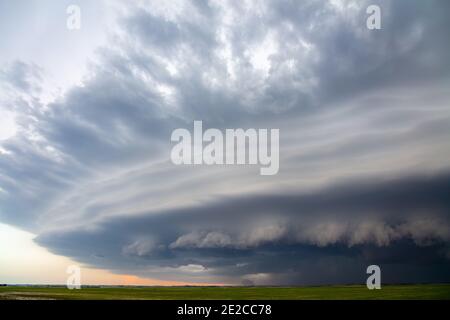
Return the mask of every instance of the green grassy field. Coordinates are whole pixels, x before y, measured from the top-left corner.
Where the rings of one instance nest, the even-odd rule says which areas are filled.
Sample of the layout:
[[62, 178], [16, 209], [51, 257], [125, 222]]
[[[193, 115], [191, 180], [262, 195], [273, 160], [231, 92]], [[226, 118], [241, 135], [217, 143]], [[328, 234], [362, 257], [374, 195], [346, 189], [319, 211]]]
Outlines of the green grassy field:
[[380, 290], [369, 290], [364, 286], [355, 285], [351, 286], [296, 287], [118, 287], [96, 288], [83, 288], [79, 290], [69, 290], [63, 287], [18, 287], [14, 286], [0, 287], [0, 300], [5, 299], [97, 299], [101, 300], [110, 299], [154, 299], [166, 300], [189, 299], [193, 300], [212, 299], [242, 299], [246, 300], [269, 299], [286, 299], [290, 300], [305, 299], [318, 299], [322, 300], [343, 299], [439, 299], [450, 300], [450, 284], [440, 284], [434, 285], [428, 284], [426, 285], [386, 285]]

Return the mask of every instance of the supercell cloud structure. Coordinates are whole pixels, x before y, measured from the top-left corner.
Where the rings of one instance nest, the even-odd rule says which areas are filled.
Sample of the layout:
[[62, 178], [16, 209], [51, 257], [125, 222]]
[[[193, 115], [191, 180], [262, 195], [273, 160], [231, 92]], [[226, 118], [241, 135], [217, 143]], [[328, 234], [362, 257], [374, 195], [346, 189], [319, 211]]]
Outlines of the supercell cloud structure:
[[[362, 282], [365, 278], [365, 268], [372, 263], [382, 266], [384, 282], [450, 282], [450, 43], [448, 39], [450, 3], [446, 1], [178, 1], [174, 2], [136, 1], [119, 3], [105, 42], [97, 47], [82, 79], [49, 100], [46, 65], [38, 60], [0, 59], [0, 108], [15, 115], [15, 134], [0, 141], [0, 221], [33, 232], [39, 245], [86, 265], [150, 278], [199, 282], [273, 284], [283, 285]], [[260, 176], [258, 166], [176, 166], [170, 162], [171, 132], [177, 128], [192, 128], [193, 120], [201, 120], [206, 128], [280, 128], [280, 172], [273, 176]], [[377, 3], [382, 9], [382, 30], [366, 29], [366, 7]]]

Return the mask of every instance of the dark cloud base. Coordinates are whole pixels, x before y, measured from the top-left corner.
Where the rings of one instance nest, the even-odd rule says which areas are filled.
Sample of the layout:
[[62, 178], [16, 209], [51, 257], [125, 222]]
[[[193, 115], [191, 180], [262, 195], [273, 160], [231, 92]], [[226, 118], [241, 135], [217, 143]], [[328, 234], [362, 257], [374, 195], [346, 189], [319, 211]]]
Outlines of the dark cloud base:
[[[196, 206], [161, 212], [145, 212], [140, 215], [110, 219], [91, 228], [52, 232], [40, 235], [35, 241], [56, 253], [71, 257], [83, 263], [125, 273], [131, 272], [144, 276], [166, 279], [166, 272], [178, 270], [180, 278], [201, 281], [216, 279], [237, 283], [247, 278], [258, 284], [313, 284], [361, 282], [366, 277], [365, 270], [369, 264], [379, 264], [383, 269], [383, 283], [424, 282], [450, 282], [450, 198], [450, 174], [443, 174], [435, 176], [379, 181], [339, 184], [313, 193], [292, 195], [256, 195], [209, 202]], [[185, 266], [203, 266], [204, 272], [197, 274]]]

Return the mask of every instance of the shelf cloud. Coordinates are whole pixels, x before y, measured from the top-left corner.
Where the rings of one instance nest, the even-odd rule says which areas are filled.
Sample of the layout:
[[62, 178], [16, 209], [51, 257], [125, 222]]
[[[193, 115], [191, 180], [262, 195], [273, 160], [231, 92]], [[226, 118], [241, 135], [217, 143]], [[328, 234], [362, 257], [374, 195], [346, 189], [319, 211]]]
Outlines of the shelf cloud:
[[[38, 58], [0, 59], [0, 107], [14, 114], [15, 134], [0, 142], [0, 221], [36, 233], [35, 242], [51, 251], [92, 267], [164, 280], [240, 284], [306, 284], [364, 282], [366, 267], [373, 262], [383, 267], [383, 282], [450, 282], [450, 124], [450, 43], [448, 39], [450, 4], [446, 1], [304, 1], [210, 2], [180, 1], [177, 5], [154, 1], [133, 1], [119, 4], [104, 44], [99, 44], [81, 80], [49, 98], [48, 64]], [[272, 176], [260, 176], [258, 166], [177, 166], [170, 162], [171, 134], [176, 128], [189, 128], [199, 119], [205, 128], [274, 128], [280, 130], [279, 173]], [[382, 7], [382, 30], [366, 29], [366, 7], [372, 3]], [[55, 63], [70, 64], [62, 55]], [[83, 23], [81, 29], [89, 31], [91, 24]]]

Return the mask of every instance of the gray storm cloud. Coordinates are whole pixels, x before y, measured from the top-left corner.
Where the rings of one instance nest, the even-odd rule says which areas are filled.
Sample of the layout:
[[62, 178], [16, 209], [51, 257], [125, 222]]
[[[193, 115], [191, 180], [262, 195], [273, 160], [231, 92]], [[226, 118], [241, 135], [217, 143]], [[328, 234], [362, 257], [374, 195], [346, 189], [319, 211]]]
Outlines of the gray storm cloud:
[[[272, 274], [285, 277], [288, 269], [297, 266], [300, 261], [321, 259], [334, 255], [339, 259], [356, 259], [355, 265], [361, 264], [368, 250], [375, 250], [380, 255], [376, 248], [385, 248], [381, 262], [398, 264], [398, 257], [390, 252], [402, 245], [408, 246], [411, 255], [426, 250], [433, 252], [428, 262], [439, 261], [440, 268], [448, 264], [446, 256], [450, 239], [450, 225], [448, 192], [450, 188], [448, 175], [385, 181], [373, 181], [369, 183], [351, 183], [336, 185], [308, 194], [250, 195], [211, 201], [183, 208], [154, 212], [143, 212], [134, 216], [109, 218], [94, 229], [83, 227], [45, 232], [37, 238], [37, 242], [60, 254], [73, 256], [87, 264], [97, 265], [117, 271], [126, 266], [127, 270], [159, 277], [166, 268], [178, 268], [191, 264], [202, 266], [206, 269], [202, 279], [197, 273], [193, 278], [186, 274], [184, 279], [209, 281], [231, 271], [230, 277], [223, 280], [242, 279], [251, 274], [249, 270], [259, 270], [258, 273], [267, 273], [266, 281], [270, 281]], [[311, 249], [315, 255], [303, 252], [295, 247]], [[311, 269], [307, 272], [316, 275], [322, 271]], [[223, 271], [224, 266], [234, 266], [231, 270]], [[98, 254], [102, 259], [91, 259]], [[299, 261], [290, 261], [295, 255]], [[344, 274], [338, 279], [346, 279]]]
[[[368, 263], [381, 263], [388, 282], [448, 281], [450, 230], [449, 212], [450, 114], [450, 71], [448, 38], [450, 6], [447, 1], [369, 1], [381, 6], [383, 13], [383, 30], [369, 31], [365, 25], [367, 1], [186, 2], [168, 9], [154, 0], [147, 4], [129, 3], [106, 47], [100, 49], [82, 84], [69, 89], [62, 97], [45, 104], [35, 96], [45, 72], [37, 64], [14, 61], [0, 68], [2, 103], [16, 113], [18, 134], [0, 143], [0, 221], [37, 233], [36, 242], [56, 253], [115, 272], [167, 279], [213, 282], [271, 284], [332, 283], [360, 281]], [[272, 177], [260, 177], [257, 167], [175, 166], [170, 161], [170, 134], [175, 128], [191, 128], [194, 120], [202, 120], [206, 128], [280, 128], [280, 172]]]

